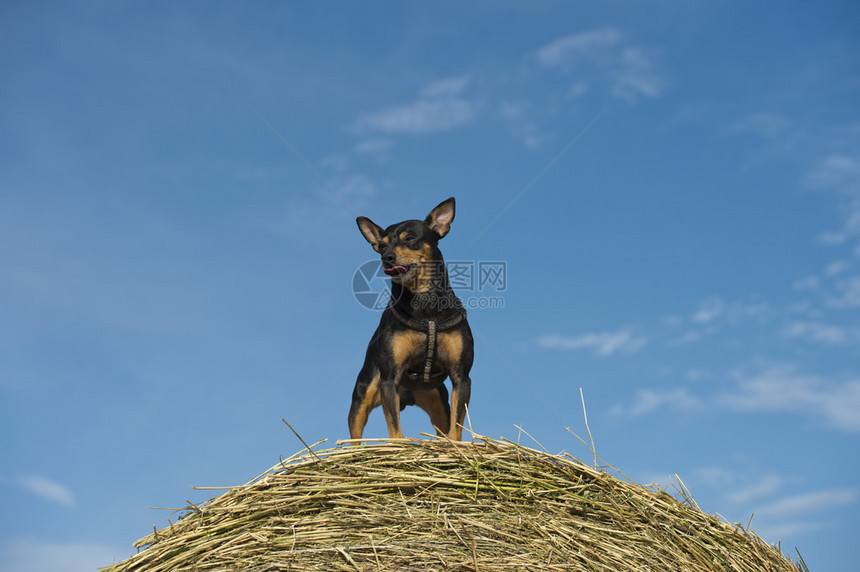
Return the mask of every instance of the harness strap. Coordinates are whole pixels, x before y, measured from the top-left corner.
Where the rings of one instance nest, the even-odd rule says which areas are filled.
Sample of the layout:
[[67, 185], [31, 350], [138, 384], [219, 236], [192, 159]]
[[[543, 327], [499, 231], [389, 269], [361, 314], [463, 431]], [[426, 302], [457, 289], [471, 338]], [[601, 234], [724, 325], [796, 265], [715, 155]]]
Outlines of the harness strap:
[[427, 349], [426, 358], [423, 375], [423, 380], [425, 384], [429, 384], [431, 370], [434, 359], [436, 340], [436, 322], [431, 320], [428, 322], [427, 341]]
[[426, 332], [427, 336], [427, 348], [423, 374], [423, 383], [429, 383], [432, 368], [435, 357], [436, 339], [437, 331], [442, 331], [453, 327], [458, 324], [466, 318], [466, 310], [462, 309], [450, 318], [438, 324], [435, 320], [420, 321], [404, 314], [394, 304], [389, 304], [389, 308], [391, 309], [394, 316], [406, 326], [419, 331]]
[[466, 309], [462, 309], [451, 317], [446, 320], [441, 322], [431, 321], [423, 321], [417, 320], [405, 314], [394, 305], [389, 303], [388, 308], [392, 310], [393, 315], [403, 324], [412, 329], [424, 332], [429, 332], [429, 323], [434, 323], [436, 331], [443, 331], [451, 328], [457, 325], [467, 317]]

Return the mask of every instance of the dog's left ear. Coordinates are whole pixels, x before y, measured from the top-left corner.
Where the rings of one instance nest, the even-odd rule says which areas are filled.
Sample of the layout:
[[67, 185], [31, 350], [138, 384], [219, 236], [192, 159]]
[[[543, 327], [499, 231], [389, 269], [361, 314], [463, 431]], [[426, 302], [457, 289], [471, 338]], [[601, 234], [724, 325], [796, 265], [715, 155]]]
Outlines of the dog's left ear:
[[449, 231], [451, 222], [454, 220], [455, 212], [455, 197], [451, 197], [441, 203], [431, 211], [426, 218], [425, 222], [438, 236], [441, 240]]
[[382, 238], [383, 229], [368, 218], [363, 216], [359, 216], [356, 221], [360, 231], [365, 238], [371, 245], [375, 251], [379, 252]]

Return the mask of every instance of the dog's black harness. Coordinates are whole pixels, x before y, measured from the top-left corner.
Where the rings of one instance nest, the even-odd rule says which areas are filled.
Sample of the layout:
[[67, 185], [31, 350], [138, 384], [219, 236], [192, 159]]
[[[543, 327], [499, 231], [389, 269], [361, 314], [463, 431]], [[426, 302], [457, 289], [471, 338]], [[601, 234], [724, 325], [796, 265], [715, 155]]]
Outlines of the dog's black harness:
[[466, 319], [467, 313], [465, 309], [461, 309], [451, 317], [441, 322], [430, 320], [425, 321], [417, 320], [405, 314], [401, 311], [393, 304], [388, 304], [393, 314], [399, 321], [408, 327], [417, 331], [426, 332], [427, 336], [427, 349], [423, 373], [423, 381], [425, 384], [429, 383], [432, 368], [435, 357], [436, 337], [437, 332], [446, 330], [452, 328], [461, 322]]

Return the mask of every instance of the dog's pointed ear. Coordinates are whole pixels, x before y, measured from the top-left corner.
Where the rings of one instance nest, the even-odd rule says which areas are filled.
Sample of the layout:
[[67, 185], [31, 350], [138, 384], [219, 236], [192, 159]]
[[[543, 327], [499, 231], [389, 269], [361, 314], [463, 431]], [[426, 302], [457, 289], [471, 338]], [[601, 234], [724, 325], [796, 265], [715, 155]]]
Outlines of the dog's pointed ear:
[[451, 223], [454, 219], [455, 213], [455, 201], [454, 197], [450, 197], [441, 203], [431, 211], [426, 218], [425, 222], [437, 235], [441, 239], [449, 232]]
[[360, 216], [356, 220], [359, 230], [365, 238], [378, 253], [379, 251], [379, 243], [381, 242], [382, 238], [383, 229], [377, 225], [367, 217]]

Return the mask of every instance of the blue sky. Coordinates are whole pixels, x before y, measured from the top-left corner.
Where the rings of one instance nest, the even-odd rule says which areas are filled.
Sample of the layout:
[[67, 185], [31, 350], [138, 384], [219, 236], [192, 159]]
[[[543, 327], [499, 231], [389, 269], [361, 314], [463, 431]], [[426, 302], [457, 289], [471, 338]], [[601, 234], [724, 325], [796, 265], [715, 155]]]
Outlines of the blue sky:
[[[447, 196], [457, 197], [457, 220], [440, 246], [449, 262], [504, 262], [506, 284], [474, 282], [461, 288], [477, 340], [470, 421], [478, 434], [527, 440], [519, 425], [547, 448], [593, 462], [592, 454], [565, 427], [587, 438], [579, 388], [599, 455], [638, 482], [668, 483], [678, 473], [703, 509], [742, 523], [791, 552], [796, 545], [813, 570], [846, 570], [858, 564], [860, 481], [860, 68], [858, 62], [860, 11], [853, 3], [667, 1], [627, 3], [163, 3], [4, 3], [0, 9], [0, 405], [0, 487], [6, 500], [0, 523], [0, 568], [7, 570], [90, 570], [130, 555], [133, 541], [167, 522], [168, 513], [147, 507], [180, 507], [209, 497], [189, 487], [241, 484], [302, 447], [279, 419], [287, 418], [307, 441], [344, 438], [351, 390], [378, 314], [359, 305], [351, 291], [354, 273], [375, 255], [354, 226], [358, 213], [383, 225], [424, 215]], [[430, 428], [423, 412], [407, 410], [404, 431], [413, 437]], [[365, 434], [383, 436], [386, 428], [377, 410]]]

